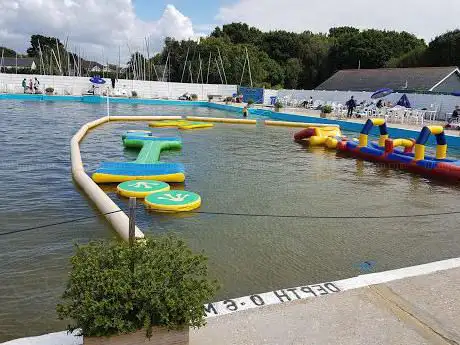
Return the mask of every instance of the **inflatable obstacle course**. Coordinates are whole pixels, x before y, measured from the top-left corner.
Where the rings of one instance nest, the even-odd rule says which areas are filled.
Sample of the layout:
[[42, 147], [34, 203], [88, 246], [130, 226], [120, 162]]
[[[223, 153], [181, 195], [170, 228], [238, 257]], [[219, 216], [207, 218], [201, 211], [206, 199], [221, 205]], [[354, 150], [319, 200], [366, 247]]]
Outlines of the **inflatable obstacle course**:
[[184, 191], [177, 191], [173, 190], [166, 192], [155, 193], [148, 195], [145, 199], [145, 203], [147, 207], [153, 210], [161, 212], [180, 212], [191, 211], [201, 206], [201, 198], [198, 194], [190, 192]]
[[151, 127], [174, 127], [179, 129], [186, 130], [204, 128], [209, 128], [215, 126], [211, 123], [207, 122], [202, 122], [183, 120], [163, 120], [161, 121], [156, 121], [149, 123], [150, 128]]
[[127, 181], [122, 183], [117, 186], [117, 192], [121, 195], [125, 197], [129, 197], [144, 198], [150, 194], [160, 192], [169, 191], [170, 187], [167, 183], [158, 181], [150, 180], [136, 180], [132, 181]]
[[165, 163], [159, 162], [161, 152], [165, 150], [174, 150], [181, 149], [182, 143], [180, 138], [172, 137], [158, 137], [149, 132], [141, 131], [129, 131], [122, 136], [124, 146], [128, 148], [135, 148], [140, 149], [139, 155], [135, 161], [122, 163], [116, 162], [110, 162], [102, 163], [99, 168], [92, 176], [93, 180], [97, 183], [104, 183], [123, 182], [133, 180], [153, 180], [167, 182], [183, 182], [185, 178], [184, 168], [182, 164], [176, 163]]
[[[460, 182], [460, 160], [447, 158], [447, 146], [446, 137], [442, 126], [427, 126], [422, 129], [417, 139], [390, 139], [388, 133], [386, 124], [384, 119], [369, 119], [365, 124], [360, 134], [358, 142], [343, 140], [337, 144], [337, 150], [352, 157], [364, 159], [370, 161], [384, 163], [392, 167], [420, 174], [431, 177], [435, 177], [456, 182]], [[434, 135], [437, 143], [435, 156], [425, 156], [426, 144], [431, 134]], [[369, 143], [368, 137], [373, 126], [379, 126], [380, 134], [378, 142], [374, 143]], [[402, 146], [403, 150], [397, 148]]]

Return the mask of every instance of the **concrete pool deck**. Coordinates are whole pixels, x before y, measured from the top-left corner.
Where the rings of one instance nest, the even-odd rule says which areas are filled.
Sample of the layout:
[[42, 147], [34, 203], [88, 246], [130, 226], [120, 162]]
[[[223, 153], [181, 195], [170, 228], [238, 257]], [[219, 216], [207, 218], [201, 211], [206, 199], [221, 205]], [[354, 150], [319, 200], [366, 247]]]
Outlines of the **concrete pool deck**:
[[206, 327], [191, 332], [191, 345], [232, 344], [230, 345], [271, 344], [363, 344], [403, 344], [407, 345], [434, 344], [460, 344], [460, 289], [456, 288], [460, 283], [460, 268], [452, 269], [347, 291], [324, 297], [291, 302], [280, 305], [264, 307], [209, 319]]
[[[421, 124], [393, 123], [389, 123], [387, 124], [389, 128], [402, 129], [406, 129], [416, 131], [420, 131], [424, 125], [439, 125], [444, 126], [446, 122], [444, 121], [426, 121], [423, 125]], [[311, 109], [299, 108], [295, 108], [290, 107], [279, 110], [283, 113], [300, 116], [307, 117], [312, 117], [320, 119], [320, 111]], [[351, 123], [356, 123], [362, 125], [367, 121], [367, 118], [340, 118], [333, 115], [326, 117], [327, 120], [336, 120], [343, 121]], [[446, 129], [445, 132], [447, 135], [456, 136], [460, 136], [460, 130], [454, 130]], [[274, 108], [271, 107], [257, 105], [252, 108], [257, 109], [261, 109], [269, 111]], [[240, 104], [234, 103], [230, 105], [237, 107], [243, 108], [245, 104]], [[219, 104], [226, 104], [224, 103], [216, 103]]]
[[[460, 345], [460, 288], [460, 258], [457, 258], [389, 271], [367, 274], [344, 280], [333, 282], [341, 291], [327, 294], [321, 293], [314, 298], [304, 298], [266, 306], [254, 306], [247, 310], [208, 318], [206, 327], [190, 331], [190, 345], [253, 345], [260, 344], [269, 345], [292, 344], [305, 345], [322, 344], [344, 344], [362, 345], [393, 344], [416, 345], [424, 344], [445, 345]], [[3, 344], [8, 345], [83, 345], [83, 338], [68, 335], [65, 331], [42, 336], [12, 340]], [[309, 285], [317, 291], [323, 291], [324, 284]], [[300, 293], [299, 287], [295, 293], [295, 289], [278, 290], [284, 292], [291, 291], [291, 297]], [[239, 303], [240, 299], [232, 300]], [[227, 307], [233, 305], [224, 303]]]

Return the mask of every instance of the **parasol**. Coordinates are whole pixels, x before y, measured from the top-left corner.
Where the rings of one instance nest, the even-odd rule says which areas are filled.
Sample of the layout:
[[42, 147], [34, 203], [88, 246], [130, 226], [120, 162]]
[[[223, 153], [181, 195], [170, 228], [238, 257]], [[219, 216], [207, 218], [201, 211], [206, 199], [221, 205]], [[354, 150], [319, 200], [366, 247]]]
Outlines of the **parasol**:
[[393, 93], [393, 90], [388, 88], [383, 88], [374, 92], [371, 97], [372, 99], [376, 99], [385, 97]]
[[411, 105], [409, 100], [406, 94], [404, 94], [397, 103], [397, 105], [407, 108], [411, 108]]
[[101, 85], [106, 83], [106, 81], [99, 76], [94, 76], [90, 78], [90, 82], [94, 84], [98, 84]]

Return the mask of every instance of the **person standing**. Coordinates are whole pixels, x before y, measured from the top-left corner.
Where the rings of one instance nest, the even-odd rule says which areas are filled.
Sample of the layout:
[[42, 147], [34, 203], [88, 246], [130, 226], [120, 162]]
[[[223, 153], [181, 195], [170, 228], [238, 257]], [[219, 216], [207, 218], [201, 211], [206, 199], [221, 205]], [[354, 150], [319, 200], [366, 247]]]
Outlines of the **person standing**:
[[115, 89], [116, 81], [117, 80], [113, 77], [111, 77], [112, 90], [113, 89]]
[[244, 106], [243, 111], [243, 116], [245, 119], [248, 115], [248, 106]]
[[34, 79], [34, 92], [37, 93], [38, 93], [39, 89], [40, 82], [38, 80], [36, 76]]
[[457, 105], [454, 110], [451, 116], [447, 121], [449, 125], [455, 120], [458, 120], [460, 117], [460, 106]]
[[24, 95], [27, 91], [27, 81], [25, 77], [22, 82], [22, 86], [24, 90]]
[[346, 104], [348, 110], [347, 117], [350, 118], [353, 116], [353, 112], [356, 107], [356, 101], [354, 100], [354, 96], [351, 96], [350, 100], [347, 101]]
[[31, 78], [29, 81], [29, 89], [32, 94], [33, 88], [33, 82]]

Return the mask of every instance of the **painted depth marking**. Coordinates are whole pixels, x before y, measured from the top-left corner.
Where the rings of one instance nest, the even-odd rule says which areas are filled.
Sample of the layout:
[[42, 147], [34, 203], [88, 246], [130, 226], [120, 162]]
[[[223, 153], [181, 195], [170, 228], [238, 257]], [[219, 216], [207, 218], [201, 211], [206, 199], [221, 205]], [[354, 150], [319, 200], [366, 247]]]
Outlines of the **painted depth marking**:
[[240, 298], [230, 299], [205, 305], [206, 318], [229, 314], [237, 311], [241, 311], [264, 306], [305, 299], [327, 295], [336, 293], [341, 291], [339, 287], [334, 283], [324, 283], [320, 284], [310, 285], [273, 291], [265, 293], [242, 297]]
[[232, 299], [211, 303], [204, 306], [207, 318], [229, 314], [240, 311], [271, 305], [323, 296], [384, 283], [407, 278], [430, 274], [440, 271], [456, 268], [460, 268], [460, 257], [430, 263], [387, 271], [361, 275], [352, 278], [326, 283], [317, 284], [279, 290]]

